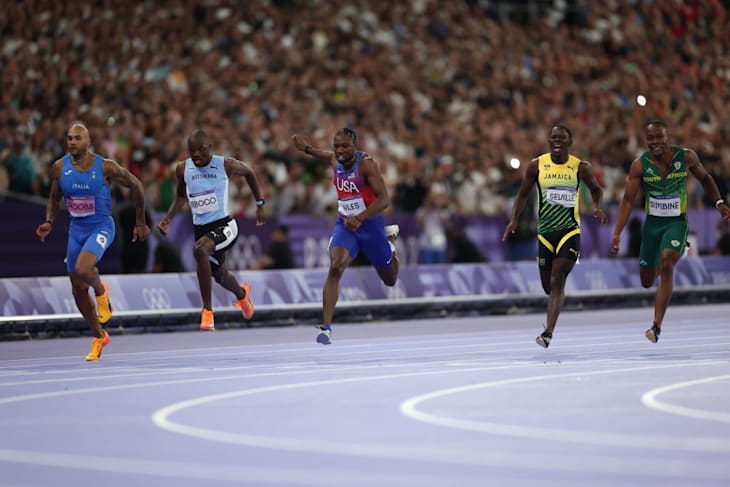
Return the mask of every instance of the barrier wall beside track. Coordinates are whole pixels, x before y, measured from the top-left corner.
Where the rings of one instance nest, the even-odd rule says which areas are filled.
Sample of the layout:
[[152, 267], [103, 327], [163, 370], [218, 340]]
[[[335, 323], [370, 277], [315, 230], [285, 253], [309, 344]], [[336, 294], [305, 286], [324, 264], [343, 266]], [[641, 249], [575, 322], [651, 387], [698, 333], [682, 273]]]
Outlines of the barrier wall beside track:
[[[489, 314], [515, 312], [544, 306], [546, 299], [541, 287], [536, 264], [532, 262], [503, 262], [483, 264], [404, 266], [395, 287], [384, 287], [371, 267], [355, 267], [348, 269], [342, 280], [336, 320], [427, 316], [461, 312]], [[127, 332], [177, 330], [197, 327], [201, 304], [195, 272], [175, 274], [117, 274], [103, 276], [109, 284], [114, 316], [108, 327], [112, 332]], [[281, 271], [238, 271], [237, 278], [251, 283], [256, 315], [251, 322], [245, 322], [237, 309], [232, 306], [233, 296], [216, 283], [212, 289], [217, 328], [308, 323], [314, 324], [320, 319], [322, 291], [327, 269], [295, 269]], [[0, 279], [0, 339], [73, 335], [87, 332], [87, 328], [74, 304], [68, 278], [64, 276]], [[566, 289], [566, 305], [600, 307], [652, 303], [654, 289], [643, 289], [639, 282], [637, 261], [633, 259], [595, 259], [580, 262], [569, 277]], [[730, 302], [730, 257], [685, 257], [679, 261], [676, 271], [673, 303], [689, 300], [693, 302]]]

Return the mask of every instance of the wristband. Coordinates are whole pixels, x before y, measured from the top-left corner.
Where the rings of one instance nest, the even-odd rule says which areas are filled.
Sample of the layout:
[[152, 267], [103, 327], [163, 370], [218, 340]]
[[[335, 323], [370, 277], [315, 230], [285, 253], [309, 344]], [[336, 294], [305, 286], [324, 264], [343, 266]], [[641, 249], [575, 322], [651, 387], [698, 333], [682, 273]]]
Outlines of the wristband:
[[310, 145], [306, 145], [304, 150], [305, 154], [310, 154], [311, 150], [312, 150], [312, 146]]
[[719, 208], [720, 205], [725, 203], [725, 200], [721, 198], [722, 199], [718, 199], [715, 203], [716, 208], [720, 209]]
[[259, 208], [260, 207], [264, 206], [265, 202], [265, 200], [261, 198], [256, 200], [256, 204]]

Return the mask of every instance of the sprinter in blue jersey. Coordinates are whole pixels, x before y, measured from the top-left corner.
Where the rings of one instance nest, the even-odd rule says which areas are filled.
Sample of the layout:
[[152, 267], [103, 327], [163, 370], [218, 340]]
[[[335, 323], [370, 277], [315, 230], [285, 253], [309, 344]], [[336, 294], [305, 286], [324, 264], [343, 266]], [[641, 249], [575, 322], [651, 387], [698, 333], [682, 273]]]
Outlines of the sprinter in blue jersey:
[[[131, 197], [136, 207], [136, 225], [133, 231], [132, 241], [144, 241], [151, 231], [145, 222], [144, 193], [142, 183], [118, 163], [90, 151], [90, 134], [82, 123], [75, 123], [69, 129], [67, 135], [68, 154], [53, 163], [51, 170], [51, 183], [45, 221], [37, 227], [36, 233], [42, 242], [50, 233], [63, 197], [70, 216], [66, 264], [72, 287], [73, 296], [79, 310], [89, 326], [93, 336], [91, 349], [86, 357], [86, 361], [98, 361], [101, 357], [102, 350], [110, 341], [109, 335], [101, 326], [109, 321], [112, 315], [108, 286], [105, 282], [101, 281], [97, 265], [115, 237], [115, 224], [111, 212], [110, 185], [118, 184], [131, 190]], [[96, 296], [96, 308], [89, 294], [90, 286]]]
[[249, 283], [239, 284], [235, 276], [225, 265], [225, 252], [236, 243], [238, 235], [237, 223], [228, 212], [228, 179], [233, 176], [244, 176], [256, 200], [256, 226], [264, 225], [264, 203], [255, 171], [247, 164], [233, 158], [210, 154], [211, 146], [207, 134], [201, 130], [195, 130], [188, 138], [189, 158], [176, 164], [175, 172], [177, 184], [176, 197], [165, 216], [158, 225], [160, 232], [166, 236], [172, 218], [187, 204], [191, 209], [196, 242], [193, 251], [203, 307], [201, 314], [200, 330], [211, 331], [215, 329], [212, 305], [212, 278], [236, 296], [235, 306], [241, 308], [244, 319], [251, 320], [254, 310]]
[[399, 263], [395, 250], [394, 242], [399, 232], [398, 224], [385, 227], [382, 212], [388, 208], [389, 200], [385, 184], [378, 165], [370, 155], [356, 149], [357, 135], [350, 127], [336, 131], [333, 141], [333, 151], [314, 148], [298, 135], [292, 135], [292, 141], [297, 150], [332, 165], [334, 172], [333, 182], [338, 193], [338, 216], [329, 245], [330, 255], [330, 266], [323, 291], [323, 322], [317, 337], [317, 342], [325, 345], [331, 343], [331, 325], [339, 292], [339, 284], [345, 270], [360, 252], [365, 254], [386, 286], [394, 286], [398, 278]]

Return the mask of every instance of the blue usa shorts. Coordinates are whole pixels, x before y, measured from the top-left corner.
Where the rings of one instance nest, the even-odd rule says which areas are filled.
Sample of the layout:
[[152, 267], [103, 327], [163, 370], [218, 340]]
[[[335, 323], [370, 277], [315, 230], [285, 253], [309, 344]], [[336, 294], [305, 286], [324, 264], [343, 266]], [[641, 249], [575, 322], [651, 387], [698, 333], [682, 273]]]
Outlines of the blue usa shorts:
[[336, 247], [343, 247], [348, 250], [352, 259], [355, 260], [360, 252], [364, 254], [375, 268], [385, 268], [392, 264], [393, 259], [390, 244], [385, 233], [384, 222], [382, 215], [364, 221], [355, 233], [345, 227], [343, 218], [338, 218], [335, 224], [332, 236], [329, 245], [329, 249]]
[[93, 253], [96, 257], [98, 262], [114, 240], [115, 236], [115, 225], [113, 217], [109, 216], [98, 223], [94, 225], [72, 221], [69, 228], [66, 259], [67, 271], [70, 273], [74, 271], [77, 259], [82, 251], [87, 251]]

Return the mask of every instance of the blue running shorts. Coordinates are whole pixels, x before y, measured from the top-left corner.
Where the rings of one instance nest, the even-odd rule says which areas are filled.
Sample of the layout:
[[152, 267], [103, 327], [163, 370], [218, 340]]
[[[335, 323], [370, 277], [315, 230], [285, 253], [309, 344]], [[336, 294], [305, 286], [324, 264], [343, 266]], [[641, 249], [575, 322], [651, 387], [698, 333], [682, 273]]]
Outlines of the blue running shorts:
[[99, 262], [103, 255], [113, 242], [115, 237], [115, 225], [113, 217], [109, 216], [97, 224], [93, 225], [72, 221], [69, 228], [66, 259], [67, 271], [70, 273], [74, 271], [76, 262], [81, 251], [88, 251], [94, 254]]
[[393, 259], [390, 244], [385, 233], [384, 222], [382, 214], [375, 217], [364, 221], [355, 233], [345, 227], [343, 218], [339, 217], [336, 221], [331, 239], [330, 238], [329, 249], [337, 246], [346, 248], [349, 252], [352, 259], [356, 259], [360, 251], [363, 252], [375, 268], [385, 268], [391, 265]]

